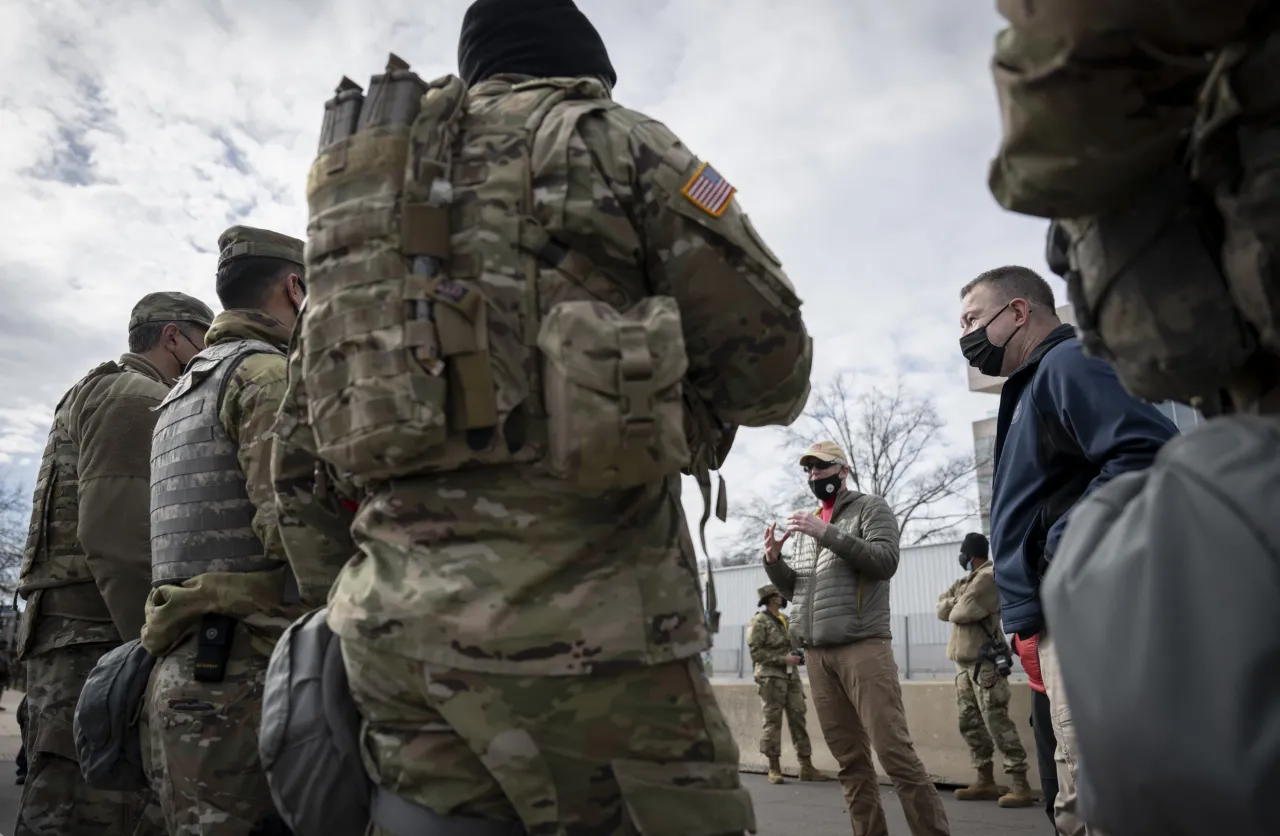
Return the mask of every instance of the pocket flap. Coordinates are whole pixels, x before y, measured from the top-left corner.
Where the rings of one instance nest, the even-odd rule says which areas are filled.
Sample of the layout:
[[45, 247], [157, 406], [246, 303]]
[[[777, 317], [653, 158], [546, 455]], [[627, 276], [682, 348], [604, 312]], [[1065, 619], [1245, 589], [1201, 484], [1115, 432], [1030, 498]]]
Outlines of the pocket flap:
[[549, 361], [571, 381], [579, 386], [615, 396], [621, 394], [624, 379], [646, 380], [653, 391], [658, 392], [677, 384], [686, 373], [688, 364], [678, 303], [671, 297], [657, 296], [646, 298], [622, 314], [606, 303], [595, 301], [574, 301], [557, 304], [544, 318], [537, 343]]
[[757, 832], [751, 797], [741, 786], [736, 764], [694, 762], [662, 763], [628, 760], [614, 760], [611, 765], [632, 821], [642, 836], [720, 836], [731, 833]]
[[78, 761], [72, 725], [61, 719], [48, 715], [39, 717], [31, 749], [38, 752], [56, 755], [74, 761]]

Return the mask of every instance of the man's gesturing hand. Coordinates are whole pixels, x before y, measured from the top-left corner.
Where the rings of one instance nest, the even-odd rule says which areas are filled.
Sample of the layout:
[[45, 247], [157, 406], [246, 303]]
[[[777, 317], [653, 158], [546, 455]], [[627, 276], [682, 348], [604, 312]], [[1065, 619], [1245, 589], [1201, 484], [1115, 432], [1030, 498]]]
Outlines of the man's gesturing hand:
[[782, 546], [790, 536], [790, 532], [786, 533], [779, 540], [775, 536], [776, 525], [770, 524], [767, 528], [764, 535], [765, 547], [765, 563], [775, 563], [779, 558]]
[[788, 532], [807, 535], [820, 540], [827, 530], [829, 523], [825, 522], [818, 516], [811, 512], [797, 511], [788, 518]]

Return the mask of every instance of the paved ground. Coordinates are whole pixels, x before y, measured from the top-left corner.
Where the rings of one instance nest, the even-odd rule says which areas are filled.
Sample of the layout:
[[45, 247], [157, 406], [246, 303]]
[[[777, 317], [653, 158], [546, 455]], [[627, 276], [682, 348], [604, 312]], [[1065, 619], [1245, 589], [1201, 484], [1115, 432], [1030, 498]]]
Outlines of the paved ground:
[[[839, 784], [834, 782], [821, 784], [803, 783], [790, 779], [783, 785], [770, 785], [763, 774], [743, 774], [743, 782], [753, 796], [759, 835], [764, 836], [787, 836], [798, 833], [807, 836], [846, 836], [851, 830]], [[953, 836], [1004, 836], [1008, 834], [1052, 834], [1053, 830], [1042, 808], [1002, 809], [993, 802], [958, 802], [949, 790], [941, 790]], [[905, 836], [909, 834], [899, 799], [891, 788], [882, 787], [882, 798], [891, 836]]]
[[[788, 836], [796, 834], [807, 836], [847, 836], [851, 831], [838, 784], [801, 784], [794, 781], [778, 786], [768, 784], [763, 775], [747, 774], [742, 779], [754, 797], [759, 835], [764, 836]], [[1038, 808], [1011, 810], [1000, 809], [993, 803], [959, 803], [946, 791], [944, 797], [953, 836], [1005, 836], [1009, 834], [1051, 834], [1052, 830], [1042, 810]], [[13, 761], [0, 761], [0, 836], [10, 836], [17, 813], [21, 788], [13, 784]], [[897, 796], [887, 787], [882, 794], [891, 836], [907, 836], [908, 832]]]
[[[770, 785], [762, 774], [743, 774], [743, 782], [754, 798], [759, 835], [764, 836], [847, 836], [851, 831], [839, 785], [834, 782], [822, 784], [800, 783], [791, 778], [784, 785]], [[1051, 834], [1052, 830], [1041, 807], [1013, 810], [1003, 810], [991, 802], [957, 802], [948, 789], [942, 792], [953, 836], [1005, 836], [1009, 834]], [[19, 694], [6, 692], [0, 703], [0, 763], [0, 836], [12, 836], [22, 788], [14, 784], [14, 761], [20, 744], [15, 713]], [[891, 788], [882, 788], [882, 794], [891, 836], [909, 836], [899, 801]]]

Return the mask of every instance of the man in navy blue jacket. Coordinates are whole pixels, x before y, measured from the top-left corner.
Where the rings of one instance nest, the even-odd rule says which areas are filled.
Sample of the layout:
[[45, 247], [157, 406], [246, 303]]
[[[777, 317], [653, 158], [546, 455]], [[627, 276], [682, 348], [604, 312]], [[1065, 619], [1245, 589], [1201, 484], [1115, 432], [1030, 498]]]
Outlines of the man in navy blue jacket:
[[1085, 355], [1072, 327], [1058, 320], [1051, 286], [1031, 269], [1007, 265], [982, 274], [962, 288], [961, 348], [969, 364], [988, 376], [1006, 376], [998, 414], [991, 507], [991, 550], [1005, 631], [1025, 639], [1038, 635], [1040, 661], [1056, 734], [1059, 792], [1055, 805], [1055, 825], [1063, 836], [1094, 833], [1075, 816], [1075, 737], [1054, 648], [1042, 616], [1039, 589], [1075, 503], [1119, 474], [1148, 467], [1163, 445], [1177, 430], [1155, 407], [1128, 395], [1108, 363]]

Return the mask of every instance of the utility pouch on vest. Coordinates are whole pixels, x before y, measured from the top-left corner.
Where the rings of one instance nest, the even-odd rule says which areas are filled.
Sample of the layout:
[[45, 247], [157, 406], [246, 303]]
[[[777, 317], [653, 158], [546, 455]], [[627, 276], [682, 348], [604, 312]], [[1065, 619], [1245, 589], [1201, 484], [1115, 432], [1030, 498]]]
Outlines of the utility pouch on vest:
[[149, 786], [143, 764], [138, 722], [150, 674], [157, 660], [142, 647], [140, 639], [134, 639], [110, 651], [98, 660], [83, 686], [75, 710], [73, 724], [76, 754], [84, 780], [93, 788], [106, 791], [132, 792], [144, 790]]
[[194, 665], [194, 677], [196, 681], [210, 683], [222, 682], [225, 678], [236, 621], [230, 616], [219, 614], [206, 614], [200, 621]]
[[276, 645], [267, 668], [267, 682], [262, 698], [262, 718], [258, 738], [258, 751], [277, 810], [298, 836], [323, 833], [327, 836], [363, 836], [369, 822], [369, 800], [372, 787], [360, 756], [360, 715], [347, 684], [347, 671], [342, 660], [342, 646], [325, 619], [329, 610], [319, 609], [295, 621]]
[[[403, 202], [406, 173], [428, 163], [410, 155], [411, 128], [426, 100], [431, 113], [441, 102], [441, 91], [427, 97], [428, 85], [392, 54], [385, 73], [373, 78], [367, 97], [346, 77], [327, 106], [319, 154], [311, 169], [307, 190], [310, 214], [307, 245], [308, 311], [298, 334], [309, 416], [320, 457], [359, 479], [387, 478], [421, 469], [439, 456], [447, 435], [447, 385], [428, 290], [448, 256], [448, 183], [413, 205]], [[459, 100], [465, 91], [451, 91]], [[447, 171], [437, 163], [434, 173]]]
[[1221, 231], [1215, 210], [1190, 182], [1182, 166], [1170, 166], [1127, 207], [1099, 217], [1061, 222], [1073, 239], [1068, 286], [1085, 352], [1110, 361], [1128, 392], [1148, 401], [1176, 400], [1185, 402], [1217, 392], [1233, 371], [1239, 370], [1254, 349], [1254, 340], [1236, 308], [1219, 263]]
[[690, 462], [681, 387], [687, 361], [678, 305], [673, 298], [659, 296], [646, 298], [622, 314], [602, 302], [576, 301], [557, 304], [542, 321], [537, 343], [546, 358], [545, 404], [549, 426], [549, 469], [558, 476], [584, 488], [604, 490], [622, 489], [647, 484], [678, 472]]

